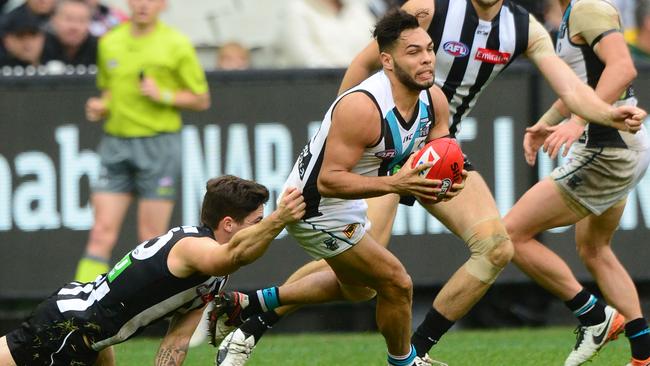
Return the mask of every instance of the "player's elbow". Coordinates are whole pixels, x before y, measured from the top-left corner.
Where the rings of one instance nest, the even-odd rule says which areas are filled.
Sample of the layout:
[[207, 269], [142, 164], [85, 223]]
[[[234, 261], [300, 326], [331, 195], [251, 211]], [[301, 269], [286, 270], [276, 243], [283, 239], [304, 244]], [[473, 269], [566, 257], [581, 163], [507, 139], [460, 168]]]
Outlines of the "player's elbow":
[[335, 186], [334, 181], [329, 175], [319, 175], [317, 182], [317, 187], [318, 191], [322, 197], [334, 197], [337, 191]]
[[617, 80], [621, 83], [627, 86], [636, 78], [638, 73], [636, 69], [635, 65], [631, 57], [621, 57], [606, 63], [605, 69], [606, 68], [604, 72], [606, 72], [612, 75], [615, 75]]
[[630, 59], [627, 63], [626, 61], [627, 66], [623, 68], [622, 69], [622, 78], [627, 81], [628, 84], [632, 83], [633, 80], [637, 78], [638, 73], [634, 64]]

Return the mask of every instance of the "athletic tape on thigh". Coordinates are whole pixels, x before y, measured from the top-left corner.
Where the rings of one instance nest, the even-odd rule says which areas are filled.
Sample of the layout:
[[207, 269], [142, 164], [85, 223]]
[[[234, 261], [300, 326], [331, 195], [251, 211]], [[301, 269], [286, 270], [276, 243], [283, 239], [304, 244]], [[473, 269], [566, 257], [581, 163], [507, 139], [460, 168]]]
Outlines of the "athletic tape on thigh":
[[471, 256], [464, 265], [468, 273], [485, 283], [490, 284], [494, 283], [499, 274], [503, 269], [506, 263], [501, 266], [494, 264], [490, 259], [490, 255], [493, 251], [504, 243], [510, 240], [500, 218], [497, 217], [483, 220], [476, 224], [466, 232], [462, 239], [466, 242], [471, 252]]

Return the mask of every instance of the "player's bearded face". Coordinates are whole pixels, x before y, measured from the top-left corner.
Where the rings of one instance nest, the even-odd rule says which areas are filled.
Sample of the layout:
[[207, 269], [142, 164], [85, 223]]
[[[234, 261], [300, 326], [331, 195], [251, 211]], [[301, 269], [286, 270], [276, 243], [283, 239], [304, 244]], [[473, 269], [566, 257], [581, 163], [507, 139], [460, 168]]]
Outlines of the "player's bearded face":
[[435, 79], [432, 77], [424, 81], [418, 81], [417, 79], [424, 75], [433, 75], [433, 65], [426, 66], [422, 66], [413, 70], [409, 71], [399, 65], [397, 59], [393, 59], [394, 68], [394, 72], [399, 81], [408, 88], [414, 90], [424, 90], [429, 88], [433, 86]]

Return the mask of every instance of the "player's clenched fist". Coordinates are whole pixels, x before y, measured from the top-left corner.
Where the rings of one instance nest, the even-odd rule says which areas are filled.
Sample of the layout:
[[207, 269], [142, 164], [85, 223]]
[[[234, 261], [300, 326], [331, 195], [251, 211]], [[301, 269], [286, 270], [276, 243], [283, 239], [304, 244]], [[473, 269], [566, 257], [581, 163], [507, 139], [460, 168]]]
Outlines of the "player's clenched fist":
[[635, 133], [641, 129], [641, 126], [647, 116], [647, 112], [644, 110], [635, 106], [627, 105], [621, 105], [623, 106], [614, 107], [611, 114], [612, 123], [611, 127], [624, 131]]
[[285, 191], [279, 201], [278, 206], [275, 212], [278, 218], [279, 219], [286, 224], [297, 221], [303, 217], [305, 213], [306, 204], [300, 190], [294, 187], [288, 187]]

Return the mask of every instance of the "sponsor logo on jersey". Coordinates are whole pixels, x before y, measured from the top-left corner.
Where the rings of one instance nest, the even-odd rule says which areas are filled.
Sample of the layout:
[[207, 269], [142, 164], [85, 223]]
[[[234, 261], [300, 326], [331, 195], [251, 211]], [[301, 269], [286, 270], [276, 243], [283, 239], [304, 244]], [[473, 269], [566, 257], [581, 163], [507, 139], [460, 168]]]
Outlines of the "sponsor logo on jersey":
[[381, 151], [374, 154], [377, 158], [384, 159], [391, 159], [395, 157], [396, 155], [396, 150], [394, 149], [390, 149], [382, 151]]
[[407, 144], [413, 137], [413, 133], [412, 133], [408, 134], [408, 135], [404, 137], [402, 142], [403, 144]]
[[469, 53], [469, 49], [466, 45], [461, 42], [453, 41], [449, 41], [445, 43], [444, 42], [443, 48], [445, 52], [453, 56], [454, 57], [464, 57], [468, 55]]
[[501, 52], [497, 50], [493, 50], [484, 48], [479, 48], [476, 53], [475, 59], [484, 62], [494, 64], [507, 64], [511, 58], [511, 54], [507, 52]]
[[339, 246], [336, 239], [332, 238], [328, 238], [323, 242], [328, 250], [333, 251], [337, 250], [339, 247]]
[[353, 236], [359, 224], [357, 223], [353, 223], [355, 224], [351, 224], [347, 225], [343, 231], [343, 234], [349, 239], [351, 239]]
[[301, 153], [298, 158], [298, 170], [301, 181], [302, 180], [307, 169], [309, 163], [311, 159], [312, 155], [309, 149], [309, 144], [307, 144], [303, 149]]
[[420, 130], [419, 137], [424, 137], [428, 136], [430, 130], [431, 122], [428, 118], [424, 118], [426, 119], [421, 119], [420, 124]]

